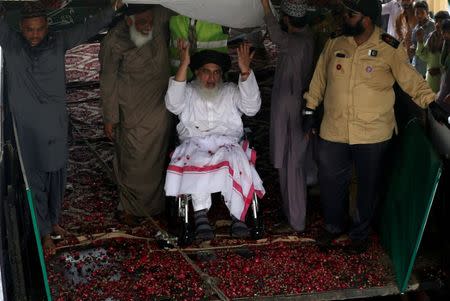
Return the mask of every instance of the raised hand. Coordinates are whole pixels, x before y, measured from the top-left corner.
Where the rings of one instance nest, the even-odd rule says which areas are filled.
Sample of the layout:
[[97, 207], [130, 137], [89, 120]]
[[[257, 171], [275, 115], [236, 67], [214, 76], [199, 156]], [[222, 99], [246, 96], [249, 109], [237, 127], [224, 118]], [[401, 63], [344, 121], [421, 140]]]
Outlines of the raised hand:
[[237, 50], [238, 58], [238, 64], [242, 75], [243, 74], [249, 74], [250, 70], [250, 64], [253, 58], [255, 51], [251, 52], [250, 47], [252, 46], [248, 43], [242, 43]]
[[187, 74], [190, 62], [189, 44], [186, 40], [180, 39], [179, 38], [177, 42], [178, 52], [179, 50], [180, 63], [179, 67], [175, 76], [175, 81], [181, 82], [186, 81], [187, 77]]
[[188, 41], [182, 39], [178, 39], [177, 44], [178, 49], [180, 58], [180, 65], [189, 66], [190, 62], [189, 43]]

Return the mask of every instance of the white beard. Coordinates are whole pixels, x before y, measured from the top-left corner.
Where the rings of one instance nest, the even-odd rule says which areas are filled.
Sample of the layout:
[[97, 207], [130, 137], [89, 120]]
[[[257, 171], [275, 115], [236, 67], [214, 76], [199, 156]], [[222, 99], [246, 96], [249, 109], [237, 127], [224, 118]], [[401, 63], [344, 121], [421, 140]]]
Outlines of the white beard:
[[143, 45], [152, 40], [153, 36], [153, 31], [150, 31], [148, 35], [144, 35], [138, 31], [136, 29], [134, 25], [133, 25], [129, 27], [130, 37], [131, 40], [136, 46], [138, 48], [142, 47]]
[[194, 88], [203, 100], [208, 101], [214, 101], [218, 95], [219, 95], [223, 85], [223, 82], [221, 81], [213, 88], [208, 88], [204, 87], [198, 79], [192, 81], [192, 84]]

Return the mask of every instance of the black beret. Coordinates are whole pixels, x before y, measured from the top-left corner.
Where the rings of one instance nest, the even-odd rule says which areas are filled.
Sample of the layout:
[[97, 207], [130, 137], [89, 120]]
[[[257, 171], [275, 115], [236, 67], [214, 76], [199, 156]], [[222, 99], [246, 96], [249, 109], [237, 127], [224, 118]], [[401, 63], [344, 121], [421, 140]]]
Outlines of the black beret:
[[191, 61], [189, 66], [193, 72], [200, 68], [204, 65], [209, 63], [213, 63], [221, 67], [223, 73], [226, 73], [231, 67], [231, 60], [229, 55], [225, 53], [213, 50], [203, 50], [198, 52], [191, 56]]
[[381, 20], [381, 16], [382, 8], [381, 4], [379, 0], [343, 0], [343, 3], [346, 8], [354, 11], [359, 12], [366, 16], [367, 16], [371, 19], [373, 23], [379, 25]]

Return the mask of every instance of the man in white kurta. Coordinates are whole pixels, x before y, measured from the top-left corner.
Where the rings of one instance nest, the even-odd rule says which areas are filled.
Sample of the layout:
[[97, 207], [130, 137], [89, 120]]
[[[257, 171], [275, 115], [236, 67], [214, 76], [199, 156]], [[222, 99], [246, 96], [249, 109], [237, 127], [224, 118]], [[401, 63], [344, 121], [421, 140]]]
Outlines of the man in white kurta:
[[[241, 73], [238, 84], [221, 82], [223, 75], [229, 68], [231, 64], [229, 55], [210, 50], [201, 51], [189, 57], [188, 48], [185, 42], [180, 41], [181, 64], [175, 77], [171, 77], [165, 100], [167, 109], [178, 116], [180, 123], [176, 126], [181, 143], [172, 154], [166, 178], [165, 190], [167, 196], [177, 196], [181, 194], [191, 194], [196, 226], [196, 237], [201, 240], [209, 240], [215, 237], [206, 214], [211, 205], [211, 193], [221, 192], [232, 218], [231, 234], [235, 237], [246, 237], [250, 233], [244, 222], [246, 213], [255, 192], [261, 198], [265, 193], [261, 180], [254, 167], [256, 157], [254, 151], [248, 147], [248, 143], [241, 143], [243, 132], [242, 114], [253, 116], [259, 111], [261, 103], [260, 92], [254, 75], [249, 67], [252, 56], [247, 45], [242, 45], [238, 51], [238, 60]], [[190, 83], [186, 83], [186, 73], [189, 66], [197, 77]]]

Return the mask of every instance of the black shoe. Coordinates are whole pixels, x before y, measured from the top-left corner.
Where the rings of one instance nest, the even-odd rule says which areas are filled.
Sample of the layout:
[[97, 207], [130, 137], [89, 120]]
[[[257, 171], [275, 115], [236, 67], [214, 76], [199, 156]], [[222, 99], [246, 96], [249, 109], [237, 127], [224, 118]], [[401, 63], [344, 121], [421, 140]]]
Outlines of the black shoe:
[[195, 232], [195, 236], [196, 240], [204, 241], [208, 241], [214, 239], [214, 232], [209, 222], [209, 220], [207, 216], [207, 210], [201, 210], [194, 213], [196, 229]]
[[210, 225], [208, 224], [201, 224], [196, 226], [195, 237], [197, 240], [203, 241], [207, 241], [215, 239], [214, 238], [214, 232]]
[[232, 216], [231, 235], [234, 238], [247, 238], [250, 236], [250, 232], [248, 228], [245, 223], [237, 219]]
[[348, 245], [344, 247], [343, 251], [349, 255], [358, 255], [363, 253], [366, 252], [369, 246], [369, 240], [367, 239], [363, 239], [365, 240], [352, 240]]
[[334, 246], [332, 244], [334, 240], [341, 236], [341, 233], [332, 233], [326, 230], [327, 229], [322, 229], [316, 241], [317, 244], [319, 248], [320, 249], [324, 251], [329, 249]]

